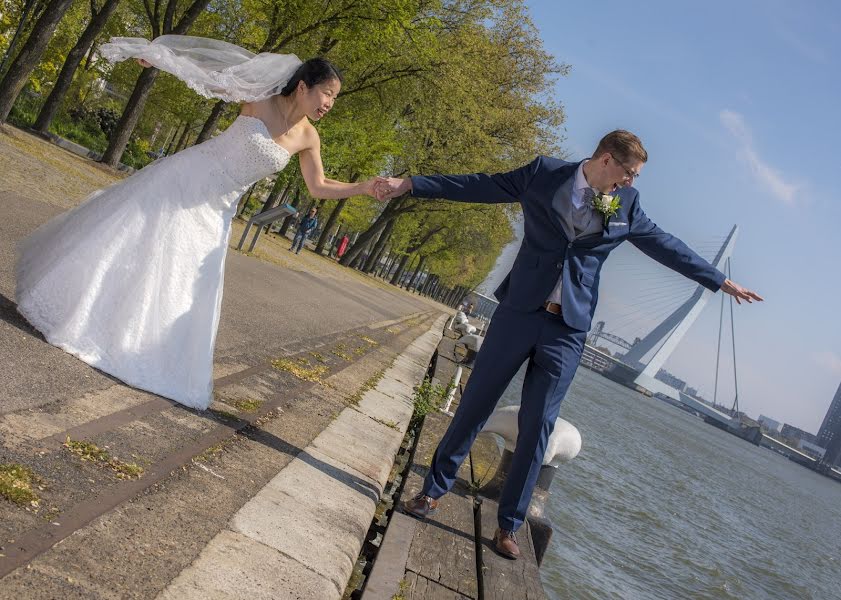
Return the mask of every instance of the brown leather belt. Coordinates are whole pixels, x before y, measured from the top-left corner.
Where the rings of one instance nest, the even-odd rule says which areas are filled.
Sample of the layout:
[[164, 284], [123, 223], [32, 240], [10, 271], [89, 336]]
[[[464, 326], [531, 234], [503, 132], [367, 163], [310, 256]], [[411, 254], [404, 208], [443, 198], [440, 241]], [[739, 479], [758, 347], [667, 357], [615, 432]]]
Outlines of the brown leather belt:
[[547, 301], [543, 305], [543, 307], [546, 311], [556, 315], [561, 315], [561, 305], [556, 303]]

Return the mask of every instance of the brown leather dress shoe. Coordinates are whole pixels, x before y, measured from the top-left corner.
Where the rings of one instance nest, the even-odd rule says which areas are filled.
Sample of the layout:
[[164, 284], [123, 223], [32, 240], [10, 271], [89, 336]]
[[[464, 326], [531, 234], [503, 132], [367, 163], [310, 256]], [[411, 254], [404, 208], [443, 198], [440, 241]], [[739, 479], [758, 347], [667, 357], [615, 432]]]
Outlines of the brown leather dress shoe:
[[497, 553], [507, 558], [515, 560], [521, 555], [514, 531], [505, 530], [500, 528], [496, 530], [494, 537], [494, 548]]
[[424, 519], [436, 512], [439, 502], [438, 500], [422, 494], [418, 494], [417, 496], [403, 503], [403, 511], [420, 519]]

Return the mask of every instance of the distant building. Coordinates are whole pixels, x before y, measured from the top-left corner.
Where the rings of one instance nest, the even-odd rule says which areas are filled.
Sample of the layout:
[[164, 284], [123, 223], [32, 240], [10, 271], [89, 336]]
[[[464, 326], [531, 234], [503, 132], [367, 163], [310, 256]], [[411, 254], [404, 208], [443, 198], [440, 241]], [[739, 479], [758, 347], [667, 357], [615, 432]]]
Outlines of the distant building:
[[782, 428], [782, 423], [764, 415], [760, 415], [758, 421], [767, 431], [779, 434]]
[[809, 455], [816, 459], [820, 459], [825, 455], [826, 449], [808, 441], [800, 440], [797, 447], [804, 452]]
[[819, 446], [816, 435], [805, 431], [792, 425], [787, 424], [783, 424], [780, 434], [784, 439], [797, 440], [810, 443]]
[[655, 378], [680, 391], [684, 390], [686, 386], [686, 382], [673, 375], [664, 369], [660, 369], [655, 377]]
[[825, 462], [834, 465], [838, 465], [841, 458], [841, 386], [840, 384], [831, 403], [817, 435], [817, 442], [819, 446], [826, 448]]

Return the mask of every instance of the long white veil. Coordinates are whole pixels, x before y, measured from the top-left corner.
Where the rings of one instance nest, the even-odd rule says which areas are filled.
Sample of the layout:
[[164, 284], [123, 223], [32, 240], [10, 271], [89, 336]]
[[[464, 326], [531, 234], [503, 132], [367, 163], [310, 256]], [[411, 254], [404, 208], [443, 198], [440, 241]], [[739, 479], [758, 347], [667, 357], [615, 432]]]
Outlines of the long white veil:
[[302, 63], [295, 55], [285, 55], [266, 53], [255, 54], [235, 45], [215, 39], [180, 35], [163, 35], [151, 41], [142, 38], [116, 37], [101, 46], [100, 53], [112, 63], [130, 58], [141, 59], [160, 69], [172, 74], [182, 80], [193, 90], [205, 97], [222, 99], [231, 102], [251, 102], [258, 101], [279, 93]]

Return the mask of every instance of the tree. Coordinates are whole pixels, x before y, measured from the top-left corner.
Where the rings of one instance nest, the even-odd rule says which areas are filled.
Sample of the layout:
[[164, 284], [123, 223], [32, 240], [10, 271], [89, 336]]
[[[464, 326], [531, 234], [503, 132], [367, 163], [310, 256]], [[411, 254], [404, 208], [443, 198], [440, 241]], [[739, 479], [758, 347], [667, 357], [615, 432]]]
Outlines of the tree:
[[0, 83], [0, 123], [4, 123], [12, 109], [14, 103], [27, 81], [28, 76], [36, 67], [54, 32], [57, 25], [71, 4], [73, 0], [51, 0], [39, 17], [20, 52], [11, 63], [8, 70]]
[[[530, 161], [537, 154], [557, 152], [557, 131], [563, 120], [563, 112], [551, 99], [547, 91], [553, 76], [566, 73], [567, 67], [557, 65], [546, 52], [521, 2], [484, 3], [477, 1], [458, 3], [450, 19], [443, 19], [437, 49], [441, 56], [432, 76], [406, 81], [402, 87], [404, 106], [397, 127], [402, 148], [392, 156], [394, 173], [496, 172], [510, 169]], [[342, 258], [342, 264], [349, 265], [391, 219], [404, 219], [412, 213], [446, 211], [448, 203], [407, 197], [392, 200], [371, 227], [357, 238], [357, 242]], [[442, 251], [436, 256], [431, 254], [429, 259], [447, 283], [454, 283], [449, 278], [469, 272], [472, 279], [482, 276], [492, 267], [492, 260], [466, 262], [453, 251]], [[495, 256], [501, 247], [485, 247]], [[498, 209], [511, 214], [517, 206]], [[447, 237], [454, 238], [457, 234], [450, 229]], [[462, 248], [467, 253], [476, 248]]]
[[36, 4], [36, 0], [25, 0], [18, 22], [11, 39], [9, 42], [0, 65], [0, 78], [2, 78], [6, 65], [11, 58], [15, 56], [17, 44], [27, 26], [33, 10]]
[[89, 51], [97, 37], [119, 4], [122, 0], [105, 0], [101, 8], [97, 9], [95, 0], [90, 0], [91, 19], [84, 31], [68, 54], [49, 96], [42, 107], [33, 127], [36, 130], [46, 134], [73, 81], [74, 75], [82, 60]]
[[[159, 71], [155, 68], [146, 68], [138, 77], [133, 90], [101, 161], [112, 167], [117, 166], [133, 132]], [[153, 39], [164, 34], [185, 34], [211, 0], [193, 0], [177, 21], [175, 21], [179, 0], [167, 0], [165, 10], [161, 13], [161, 0], [156, 0], [153, 6], [148, 0], [144, 0], [144, 5], [151, 29]]]

